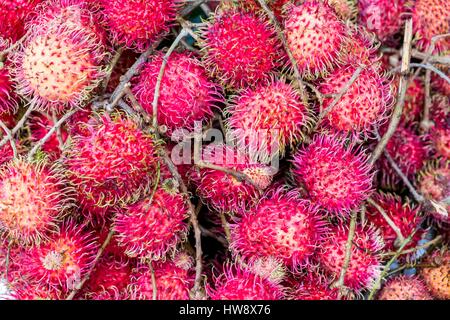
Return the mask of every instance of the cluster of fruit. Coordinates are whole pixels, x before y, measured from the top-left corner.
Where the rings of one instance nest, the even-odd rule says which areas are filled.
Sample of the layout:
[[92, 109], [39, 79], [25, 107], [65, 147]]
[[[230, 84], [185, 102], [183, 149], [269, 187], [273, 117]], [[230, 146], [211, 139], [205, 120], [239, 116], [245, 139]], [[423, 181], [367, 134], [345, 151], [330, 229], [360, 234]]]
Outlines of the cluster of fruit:
[[[0, 0], [0, 241], [0, 274], [4, 299], [258, 299], [450, 299], [450, 254], [448, 249], [450, 218], [450, 35], [450, 2], [446, 0], [267, 0], [209, 1], [154, 0]], [[217, 134], [228, 139], [203, 141]]]

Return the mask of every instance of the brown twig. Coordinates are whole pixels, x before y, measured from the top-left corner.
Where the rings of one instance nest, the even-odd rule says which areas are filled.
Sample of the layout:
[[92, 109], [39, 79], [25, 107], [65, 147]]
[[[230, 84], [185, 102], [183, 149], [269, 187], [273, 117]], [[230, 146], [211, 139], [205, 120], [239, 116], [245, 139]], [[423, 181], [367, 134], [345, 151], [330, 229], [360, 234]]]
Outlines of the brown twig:
[[422, 59], [422, 63], [424, 63], [428, 62], [434, 64], [441, 64], [450, 65], [450, 58], [449, 56], [445, 56], [429, 55], [428, 57], [428, 53], [424, 53], [414, 49], [412, 51], [412, 57], [420, 59]]
[[151, 259], [148, 263], [151, 274], [152, 286], [152, 300], [157, 300], [157, 286], [155, 272], [152, 263]]
[[136, 97], [129, 87], [125, 87], [124, 90], [125, 93], [129, 99], [134, 110], [138, 112], [143, 115], [144, 121], [148, 124], [152, 123], [151, 122], [151, 118], [150, 115], [149, 115], [138, 101]]
[[11, 130], [5, 125], [3, 121], [0, 120], [0, 125], [2, 129], [3, 129], [5, 133], [7, 138], [9, 139], [10, 143], [13, 153], [13, 157], [16, 158], [18, 154], [17, 147], [12, 134]]
[[431, 70], [426, 70], [425, 79], [425, 100], [423, 113], [423, 117], [420, 123], [420, 128], [422, 131], [422, 133], [427, 133], [430, 128], [432, 124], [429, 119], [430, 114], [431, 102], [432, 104], [431, 97]]
[[220, 243], [225, 247], [229, 246], [228, 245], [228, 241], [224, 238], [207, 229], [202, 226], [200, 226], [201, 231], [204, 236], [212, 238], [216, 240]]
[[[63, 149], [64, 143], [62, 136], [61, 127], [58, 127], [56, 130], [57, 137], [60, 149], [62, 150]], [[56, 124], [58, 120], [56, 114], [56, 113], [53, 109], [52, 111], [52, 121], [55, 125]]]
[[392, 220], [388, 215], [384, 209], [377, 203], [372, 199], [368, 197], [367, 201], [369, 204], [377, 209], [391, 228], [393, 229], [397, 236], [397, 237], [401, 244], [405, 239], [401, 232], [401, 231], [398, 227]]
[[[31, 103], [22, 117], [16, 125], [11, 131], [10, 129], [10, 135], [13, 136], [24, 126], [24, 124], [28, 117], [34, 109], [34, 105], [32, 104]], [[8, 141], [9, 140], [8, 136], [5, 136], [0, 142], [0, 148], [4, 146]]]
[[[416, 252], [417, 251], [423, 249], [425, 249], [438, 243], [442, 240], [443, 237], [440, 235], [435, 238], [421, 245], [403, 251], [398, 255], [402, 255]], [[382, 256], [392, 256], [397, 254], [397, 252], [385, 252], [387, 253], [383, 253]]]
[[395, 132], [400, 121], [404, 106], [405, 102], [406, 92], [408, 84], [408, 73], [410, 66], [411, 52], [412, 34], [413, 36], [412, 27], [412, 18], [409, 18], [405, 23], [405, 30], [403, 44], [403, 49], [401, 69], [401, 73], [398, 96], [398, 100], [393, 112], [386, 132], [377, 145], [369, 161], [369, 162], [373, 166], [382, 154], [384, 149]]
[[219, 214], [220, 214], [221, 222], [222, 226], [224, 229], [226, 237], [228, 244], [231, 240], [231, 234], [230, 230], [229, 225], [226, 219], [225, 213], [221, 211]]
[[111, 60], [108, 71], [102, 83], [102, 88], [101, 92], [104, 93], [106, 92], [109, 83], [113, 72], [124, 50], [123, 46], [122, 48], [121, 46], [117, 51], [113, 58]]

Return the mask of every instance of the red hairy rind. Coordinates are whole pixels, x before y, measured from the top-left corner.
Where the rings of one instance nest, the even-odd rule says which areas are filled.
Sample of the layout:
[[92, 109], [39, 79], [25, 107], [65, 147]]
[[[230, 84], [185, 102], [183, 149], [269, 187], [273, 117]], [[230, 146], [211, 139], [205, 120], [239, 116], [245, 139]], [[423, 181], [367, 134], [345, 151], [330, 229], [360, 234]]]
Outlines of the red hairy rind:
[[[217, 211], [229, 213], [231, 214], [254, 205], [262, 193], [254, 185], [247, 181], [240, 181], [230, 174], [217, 170], [205, 168], [199, 169], [199, 175], [196, 179], [197, 193], [203, 201]], [[254, 184], [260, 182], [260, 187], [267, 187], [270, 183], [272, 179], [271, 169], [266, 166], [258, 164], [250, 164], [248, 157], [237, 150], [223, 144], [213, 145], [206, 146], [203, 152], [203, 162], [216, 165], [243, 173], [251, 171]]]
[[17, 93], [26, 97], [40, 110], [52, 110], [60, 112], [68, 108], [78, 106], [87, 99], [92, 91], [99, 83], [105, 72], [102, 65], [108, 55], [100, 41], [91, 31], [84, 29], [82, 25], [74, 24], [71, 20], [57, 23], [52, 20], [46, 25], [30, 29], [22, 49], [14, 54], [12, 58], [15, 65], [14, 78], [17, 84], [16, 89]]
[[355, 20], [358, 14], [357, 1], [358, 0], [327, 0], [328, 4], [332, 7], [340, 18], [344, 20]]
[[99, 247], [97, 240], [92, 233], [84, 231], [82, 227], [78, 226], [72, 221], [65, 221], [61, 227], [59, 233], [52, 236], [48, 242], [32, 248], [24, 253], [20, 260], [21, 268], [20, 274], [29, 283], [44, 287], [51, 291], [58, 293], [68, 293], [86, 274], [91, 267]]
[[241, 213], [241, 218], [234, 224], [230, 225], [231, 233], [230, 248], [235, 255], [252, 262], [259, 258], [267, 258], [272, 257], [278, 259], [291, 269], [297, 269], [308, 265], [312, 256], [315, 252], [326, 230], [325, 222], [320, 219], [317, 209], [307, 201], [301, 199], [296, 191], [286, 192], [282, 188], [262, 198], [256, 206]]
[[309, 110], [301, 101], [300, 97], [297, 91], [288, 84], [281, 80], [272, 80], [269, 84], [259, 85], [252, 89], [246, 89], [233, 99], [226, 111], [228, 117], [226, 122], [229, 129], [228, 133], [236, 140], [239, 147], [244, 150], [250, 150], [251, 155], [257, 159], [262, 161], [266, 161], [270, 159], [272, 155], [278, 152], [283, 157], [287, 147], [296, 145], [303, 137], [302, 129], [310, 126]]
[[[433, 161], [428, 163], [421, 172], [419, 172], [416, 183], [418, 190], [426, 199], [434, 201], [438, 203], [449, 197], [450, 197], [450, 161], [446, 160], [442, 160], [438, 161]], [[450, 205], [446, 206], [447, 213], [436, 210], [432, 210], [431, 213], [438, 221], [450, 222]]]
[[434, 300], [423, 282], [420, 278], [416, 276], [410, 277], [404, 275], [400, 275], [395, 277], [388, 280], [379, 293], [378, 300]]
[[101, 114], [95, 116], [88, 122], [80, 135], [73, 137], [71, 144], [67, 147], [65, 160], [68, 178], [75, 187], [77, 192], [77, 199], [88, 216], [90, 216], [89, 210], [98, 211], [105, 213], [110, 208], [135, 202], [150, 189], [156, 168], [156, 162], [155, 145], [151, 136], [141, 131], [137, 123], [131, 118], [116, 113], [111, 115]]
[[426, 268], [422, 268], [420, 273], [423, 278], [426, 285], [430, 291], [433, 296], [438, 299], [445, 300], [450, 300], [450, 253], [446, 247], [442, 251], [437, 250], [430, 255], [426, 260], [427, 263], [436, 264], [436, 267]]
[[148, 197], [135, 204], [129, 206], [119, 212], [115, 219], [115, 228], [118, 243], [125, 247], [125, 253], [131, 257], [150, 258], [154, 260], [158, 260], [164, 258], [169, 251], [175, 250], [178, 243], [187, 236], [187, 225], [185, 221], [188, 216], [188, 210], [183, 196], [177, 193], [173, 194], [165, 191], [162, 189], [158, 189], [153, 196]]
[[285, 290], [282, 286], [239, 267], [240, 266], [225, 265], [223, 274], [213, 278], [213, 286], [207, 284], [206, 288], [208, 296], [213, 300], [280, 300], [285, 298]]
[[[421, 221], [420, 210], [422, 208], [414, 206], [408, 199], [403, 200], [400, 196], [393, 194], [383, 193], [379, 192], [373, 196], [373, 200], [380, 206], [399, 229], [404, 238], [405, 238], [412, 234]], [[385, 245], [385, 251], [396, 251], [398, 242], [397, 235], [390, 225], [386, 221], [378, 209], [370, 205], [367, 205], [366, 216], [369, 222], [378, 228], [381, 232]], [[416, 247], [426, 231], [420, 230], [414, 234], [414, 235], [410, 242], [404, 247], [407, 249]], [[412, 255], [406, 255], [407, 257]]]
[[402, 16], [406, 11], [405, 4], [405, 0], [358, 0], [359, 16], [359, 23], [366, 27], [370, 31], [376, 34], [378, 39], [384, 42], [391, 40], [401, 29], [403, 25]]
[[332, 8], [326, 3], [316, 0], [307, 0], [298, 5], [288, 5], [284, 24], [287, 43], [297, 63], [298, 68], [302, 76], [306, 78], [317, 78], [325, 75], [336, 67], [339, 63], [338, 59], [341, 53], [345, 39], [347, 35], [345, 25], [339, 19]]
[[374, 34], [367, 31], [367, 29], [361, 26], [349, 24], [347, 26], [348, 37], [345, 38], [345, 54], [343, 54], [338, 58], [342, 61], [342, 65], [355, 65], [353, 66], [363, 65], [380, 71], [382, 61], [381, 63], [378, 50], [380, 45]]
[[[213, 107], [224, 100], [220, 93], [220, 89], [216, 84], [209, 80], [204, 69], [193, 55], [189, 53], [173, 53], [169, 58], [162, 80], [160, 94], [158, 102], [159, 106], [158, 111], [158, 124], [167, 126], [170, 133], [177, 129], [184, 129], [193, 130], [195, 121], [205, 121], [213, 117]], [[133, 89], [139, 102], [142, 106], [149, 114], [153, 113], [153, 102], [157, 80], [163, 60], [164, 55], [162, 52], [152, 58], [152, 61], [143, 66], [143, 70], [137, 80], [137, 84]]]
[[[339, 101], [328, 114], [325, 119], [324, 125], [338, 132], [350, 132], [356, 134], [361, 133], [367, 136], [377, 127], [386, 120], [394, 100], [390, 85], [390, 79], [372, 67], [368, 67], [363, 70], [355, 81]], [[356, 66], [351, 65], [347, 65], [332, 72], [319, 84], [318, 88], [321, 93], [325, 95], [339, 93], [351, 78], [356, 70]], [[332, 102], [335, 98], [325, 98], [323, 102], [323, 109], [326, 109]]]
[[367, 162], [367, 156], [363, 153], [359, 147], [355, 148], [355, 143], [351, 142], [346, 148], [345, 144], [345, 140], [337, 136], [315, 135], [310, 145], [302, 148], [294, 157], [293, 162], [294, 166], [293, 173], [295, 179], [298, 185], [305, 188], [313, 204], [316, 204], [325, 209], [334, 216], [343, 217], [347, 217], [350, 210], [359, 206], [364, 200], [368, 198], [372, 189], [372, 177], [371, 168]]
[[[258, 0], [239, 0], [238, 3], [231, 1], [224, 1], [220, 3], [221, 7], [225, 10], [233, 8], [238, 4], [240, 10], [244, 10], [253, 12], [258, 14], [262, 14], [264, 12], [259, 3]], [[294, 0], [266, 0], [266, 3], [275, 15], [277, 17], [278, 21], [282, 21], [284, 17], [284, 6], [288, 3], [290, 3]]]
[[13, 291], [12, 298], [16, 300], [62, 300], [63, 298], [60, 293], [53, 290], [50, 290], [44, 286], [33, 284], [28, 284], [24, 282], [19, 282], [21, 284], [13, 285], [12, 290]]
[[216, 14], [212, 20], [208, 22], [208, 26], [202, 31], [202, 38], [201, 43], [203, 55], [203, 60], [210, 75], [220, 80], [221, 84], [230, 89], [241, 89], [247, 87], [251, 87], [259, 83], [269, 80], [277, 67], [281, 66], [280, 60], [282, 56], [280, 43], [276, 37], [274, 29], [267, 21], [251, 12], [241, 12], [234, 10], [231, 10]]
[[[450, 3], [446, 0], [415, 0], [412, 8], [413, 28], [413, 32], [415, 32], [416, 46], [421, 50], [428, 51], [430, 47], [432, 39], [435, 36], [448, 33], [450, 29]], [[437, 53], [444, 52], [450, 49], [450, 41], [449, 37], [443, 37], [435, 42], [434, 52]]]
[[13, 84], [10, 77], [10, 71], [5, 66], [1, 67], [0, 65], [0, 114], [4, 114], [15, 113], [17, 109], [17, 100], [16, 96], [14, 92]]
[[44, 162], [29, 162], [24, 159], [20, 158], [4, 164], [0, 170], [0, 228], [3, 232], [3, 236], [14, 240], [21, 244], [26, 245], [38, 244], [43, 240], [48, 239], [50, 233], [58, 231], [58, 223], [65, 209], [70, 203], [73, 194], [73, 190], [66, 186], [65, 180], [61, 172], [59, 167], [55, 164], [50, 167]]
[[[358, 293], [373, 286], [374, 282], [380, 275], [382, 267], [382, 260], [378, 253], [383, 249], [384, 245], [382, 238], [377, 230], [371, 227], [364, 227], [358, 224], [356, 227], [355, 235], [351, 252], [351, 257], [347, 271], [344, 280], [344, 285]], [[338, 279], [345, 259], [346, 245], [348, 237], [348, 226], [340, 225], [331, 229], [326, 240], [323, 242], [317, 255], [322, 268], [334, 280]]]
[[420, 78], [415, 78], [411, 83], [410, 81], [408, 88], [406, 92], [405, 102], [402, 115], [402, 119], [404, 122], [409, 124], [420, 119], [421, 114], [424, 107], [425, 92], [423, 82]]
[[[450, 83], [449, 83], [439, 75], [433, 72], [431, 75], [431, 85], [433, 89], [434, 90], [441, 94], [445, 96], [450, 97]], [[450, 75], [450, 67], [446, 66], [442, 66], [440, 69], [448, 76]]]
[[339, 300], [339, 288], [331, 288], [331, 282], [328, 278], [321, 274], [316, 272], [311, 272], [299, 279], [297, 285], [293, 289], [292, 295], [292, 299], [297, 300]]
[[[194, 282], [194, 278], [191, 270], [188, 270], [178, 267], [172, 261], [167, 261], [165, 262], [152, 262], [156, 283], [157, 292], [156, 299], [159, 300], [190, 300], [190, 295], [189, 294]], [[152, 274], [148, 264], [140, 264], [134, 272], [131, 284], [132, 295], [132, 299], [143, 300], [152, 300], [153, 298]]]
[[168, 32], [176, 17], [177, 10], [180, 2], [179, 0], [100, 0], [102, 11], [105, 16], [108, 30], [114, 44], [126, 46], [127, 48], [134, 49], [138, 51], [144, 51], [164, 34]]

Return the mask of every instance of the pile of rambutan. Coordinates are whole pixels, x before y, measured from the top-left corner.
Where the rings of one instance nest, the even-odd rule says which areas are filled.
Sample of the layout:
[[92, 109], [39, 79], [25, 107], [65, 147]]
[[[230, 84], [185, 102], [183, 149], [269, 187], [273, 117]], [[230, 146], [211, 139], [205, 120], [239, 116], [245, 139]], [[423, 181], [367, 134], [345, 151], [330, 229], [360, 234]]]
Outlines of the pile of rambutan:
[[43, 300], [413, 300], [450, 299], [449, 265], [450, 217], [450, 49], [449, 24], [450, 2], [445, 0], [262, 0], [222, 1], [134, 0], [0, 0], [0, 299]]

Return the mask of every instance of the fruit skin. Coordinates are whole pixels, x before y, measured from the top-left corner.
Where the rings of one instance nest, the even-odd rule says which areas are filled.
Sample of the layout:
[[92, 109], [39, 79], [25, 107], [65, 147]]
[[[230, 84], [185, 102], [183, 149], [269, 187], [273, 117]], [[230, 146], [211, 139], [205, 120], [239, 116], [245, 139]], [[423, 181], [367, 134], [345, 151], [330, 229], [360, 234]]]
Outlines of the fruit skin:
[[17, 99], [13, 88], [13, 84], [11, 80], [10, 73], [6, 66], [0, 67], [0, 114], [4, 114], [15, 113], [17, 109]]
[[231, 237], [230, 242], [230, 248], [234, 254], [251, 263], [260, 258], [268, 258], [272, 257], [278, 259], [290, 268], [295, 270], [310, 264], [312, 257], [324, 236], [326, 229], [325, 222], [321, 220], [317, 208], [312, 206], [310, 202], [300, 198], [298, 193], [294, 191], [287, 192], [281, 188], [274, 192], [270, 192], [263, 197], [256, 206], [239, 214], [240, 219], [230, 226]]
[[402, 119], [405, 123], [409, 124], [417, 120], [419, 120], [423, 109], [425, 96], [423, 81], [419, 78], [415, 78], [409, 85], [407, 89], [406, 94], [405, 103], [402, 115]]
[[285, 296], [285, 290], [281, 285], [274, 283], [269, 280], [256, 275], [240, 267], [231, 265], [225, 265], [223, 273], [213, 279], [213, 287], [208, 283], [206, 287], [207, 295], [213, 300], [282, 300]]
[[47, 289], [52, 292], [61, 293], [67, 293], [72, 289], [74, 285], [84, 277], [93, 263], [99, 247], [98, 243], [92, 233], [84, 230], [82, 226], [76, 225], [74, 221], [68, 220], [62, 224], [59, 234], [54, 234], [47, 242], [32, 248], [26, 252], [20, 260], [21, 268], [21, 274], [28, 283], [39, 285]]
[[[196, 190], [201, 199], [213, 209], [222, 212], [232, 214], [254, 205], [261, 195], [260, 189], [266, 189], [272, 180], [272, 174], [271, 169], [266, 166], [258, 164], [252, 164], [246, 155], [231, 147], [223, 144], [216, 145], [212, 144], [204, 148], [203, 152], [202, 161], [208, 164], [217, 165], [226, 169], [234, 170], [246, 174], [251, 172], [252, 176], [253, 184], [245, 180], [240, 181], [230, 174], [218, 170], [206, 168], [200, 168], [195, 182], [196, 186]], [[254, 184], [259, 184], [259, 190]]]
[[[428, 200], [431, 200], [438, 203], [442, 201], [450, 196], [450, 161], [446, 160], [436, 160], [427, 163], [422, 171], [417, 176], [416, 183], [418, 191]], [[442, 211], [434, 210], [430, 211], [433, 217], [439, 221], [446, 222], [450, 222], [450, 205], [445, 206], [447, 213]]]
[[[437, 74], [433, 73], [432, 72], [431, 79], [431, 83], [432, 89], [445, 96], [450, 96], [450, 85], [447, 81]], [[441, 66], [440, 68], [442, 72], [444, 72], [447, 76], [450, 75], [450, 67], [446, 66]]]
[[[301, 101], [299, 94], [291, 85], [286, 83], [282, 80], [273, 80], [268, 84], [258, 85], [253, 89], [248, 89], [244, 90], [232, 100], [226, 110], [228, 117], [226, 121], [228, 129], [228, 133], [237, 140], [237, 145], [242, 149], [249, 149], [259, 160], [266, 161], [279, 150], [280, 156], [284, 156], [287, 148], [296, 145], [303, 137], [302, 130], [310, 126], [310, 121], [309, 110]], [[253, 141], [256, 133], [259, 141]], [[271, 135], [276, 132], [276, 136]], [[253, 146], [257, 142], [258, 146]], [[263, 151], [258, 149], [262, 147]]]
[[217, 14], [208, 22], [208, 26], [202, 31], [201, 50], [203, 54], [203, 61], [207, 70], [212, 77], [217, 78], [226, 89], [237, 90], [247, 87], [252, 87], [257, 84], [269, 80], [277, 67], [281, 66], [281, 46], [276, 36], [273, 28], [267, 21], [251, 12], [240, 12], [233, 9]]
[[183, 196], [178, 193], [170, 193], [159, 187], [153, 196], [147, 197], [140, 201], [120, 211], [115, 218], [115, 228], [118, 243], [125, 247], [125, 253], [131, 257], [150, 258], [154, 260], [158, 260], [164, 258], [169, 251], [173, 251], [178, 243], [187, 236], [187, 225], [185, 221], [188, 217], [188, 209]]
[[382, 63], [378, 51], [380, 44], [375, 35], [359, 25], [347, 25], [348, 37], [345, 38], [345, 54], [341, 55], [340, 59], [342, 65], [351, 65], [356, 66], [361, 65], [375, 69], [380, 72]]
[[441, 300], [450, 300], [450, 280], [448, 275], [450, 274], [450, 253], [447, 248], [441, 251], [436, 251], [429, 256], [426, 261], [433, 263], [433, 262], [438, 264], [438, 267], [422, 268], [421, 271], [421, 275], [426, 285], [434, 297]]
[[65, 209], [69, 206], [71, 197], [73, 190], [65, 185], [66, 181], [57, 164], [49, 166], [44, 162], [29, 162], [22, 158], [17, 158], [3, 165], [0, 170], [0, 206], [2, 209], [0, 212], [0, 228], [2, 229], [4, 237], [9, 238], [23, 245], [39, 244], [43, 240], [48, 239], [49, 234], [58, 230], [58, 223]]
[[[175, 265], [175, 263], [169, 260], [165, 262], [152, 262], [156, 281], [157, 294], [156, 297], [157, 300], [188, 300], [191, 298], [189, 294], [194, 282], [194, 279], [192, 270], [188, 269], [187, 270]], [[147, 264], [140, 264], [136, 269], [133, 276], [131, 284], [132, 299], [143, 300], [153, 300], [153, 292], [151, 270]]]
[[431, 296], [423, 282], [420, 278], [416, 277], [409, 277], [404, 275], [400, 275], [395, 277], [388, 280], [381, 290], [378, 296], [378, 300], [433, 300]]
[[323, 135], [315, 135], [312, 140], [311, 144], [299, 150], [295, 155], [293, 161], [293, 176], [299, 188], [305, 187], [308, 197], [312, 202], [327, 210], [329, 214], [339, 217], [347, 217], [350, 210], [359, 206], [364, 200], [368, 198], [372, 189], [372, 178], [371, 167], [367, 162], [367, 157], [359, 147], [355, 147], [355, 142], [350, 142], [347, 148], [345, 145], [346, 141], [339, 136]]
[[[375, 68], [368, 67], [361, 71], [359, 75], [339, 101], [327, 115], [324, 122], [324, 126], [333, 130], [333, 131], [346, 133], [349, 132], [356, 136], [360, 133], [368, 137], [375, 128], [385, 121], [393, 104], [394, 100], [390, 85], [390, 79]], [[353, 76], [357, 69], [356, 65], [346, 65], [332, 72], [319, 84], [318, 89], [323, 95], [339, 93]], [[323, 109], [325, 109], [333, 102], [334, 98], [325, 98], [323, 102]]]
[[403, 24], [402, 19], [402, 14], [406, 12], [405, 0], [358, 0], [359, 16], [359, 23], [366, 27], [370, 31], [376, 34], [379, 40], [383, 42], [389, 42], [401, 29]]
[[49, 290], [45, 287], [34, 284], [30, 285], [22, 282], [18, 285], [13, 286], [12, 290], [13, 290], [12, 298], [16, 300], [63, 300], [60, 293]]
[[122, 45], [137, 51], [144, 51], [164, 34], [168, 32], [176, 17], [178, 7], [180, 0], [100, 0], [106, 21], [110, 34], [112, 42], [117, 45]]
[[[158, 124], [167, 126], [169, 130], [169, 134], [177, 129], [184, 129], [193, 130], [195, 121], [205, 121], [213, 117], [213, 106], [218, 104], [224, 99], [221, 96], [219, 87], [208, 78], [205, 70], [200, 64], [193, 54], [187, 53], [179, 53], [173, 52], [168, 60], [161, 83], [161, 88], [158, 103]], [[150, 62], [145, 65], [133, 89], [138, 100], [149, 115], [153, 113], [153, 102], [156, 84], [164, 56], [163, 52], [154, 56]]]
[[[412, 7], [413, 30], [416, 40], [416, 45], [419, 50], [428, 51], [430, 47], [432, 38], [435, 36], [447, 33], [450, 28], [450, 3], [445, 0], [415, 0]], [[436, 41], [435, 44], [434, 53], [440, 53], [450, 49], [450, 41], [447, 36]]]
[[153, 175], [156, 171], [156, 147], [151, 136], [141, 131], [137, 122], [132, 118], [116, 113], [110, 115], [103, 113], [95, 115], [86, 123], [83, 132], [73, 138], [72, 142], [65, 151], [65, 162], [68, 178], [74, 186], [77, 192], [77, 199], [87, 217], [93, 218], [93, 215], [104, 219], [108, 209], [132, 203], [148, 192], [152, 183]]
[[41, 111], [50, 110], [60, 112], [79, 105], [88, 98], [93, 89], [98, 85], [105, 73], [102, 65], [108, 56], [98, 38], [89, 30], [69, 20], [58, 23], [52, 20], [43, 26], [31, 28], [21, 50], [15, 53], [12, 59], [15, 65], [14, 76], [17, 93], [27, 98], [36, 105], [36, 109]]
[[341, 48], [346, 36], [346, 32], [345, 25], [339, 19], [332, 8], [326, 3], [315, 0], [307, 0], [298, 5], [286, 5], [286, 19], [284, 23], [285, 33], [288, 45], [297, 63], [298, 69], [302, 76], [308, 79], [314, 79], [325, 75], [336, 67], [341, 53]]
[[292, 295], [292, 299], [297, 300], [339, 300], [339, 288], [330, 288], [331, 282], [327, 277], [317, 272], [313, 271], [299, 279], [297, 283], [293, 289]]
[[[403, 199], [399, 196], [395, 194], [385, 193], [380, 192], [372, 196], [373, 201], [380, 206], [399, 229], [403, 237], [405, 238], [412, 234], [421, 221], [420, 210], [421, 212], [421, 207], [414, 206], [408, 199]], [[366, 208], [366, 216], [368, 221], [379, 229], [383, 238], [385, 245], [384, 249], [387, 251], [397, 251], [400, 239], [397, 239], [397, 235], [378, 210], [377, 208], [369, 204]], [[403, 249], [408, 249], [416, 247], [426, 231], [418, 230], [414, 235], [410, 242]], [[411, 257], [411, 255], [406, 255], [406, 257]]]
[[[379, 252], [384, 246], [382, 238], [379, 233], [375, 228], [357, 224], [351, 252], [351, 257], [347, 271], [344, 280], [344, 286], [358, 293], [365, 289], [371, 288], [381, 272], [382, 267]], [[343, 263], [345, 258], [346, 246], [349, 231], [347, 225], [340, 224], [331, 228], [327, 238], [322, 244], [318, 252], [317, 257], [323, 270], [335, 281], [339, 278]]]
[[358, 0], [328, 0], [328, 4], [332, 7], [333, 7], [339, 17], [344, 20], [355, 20], [358, 14], [357, 1]]

